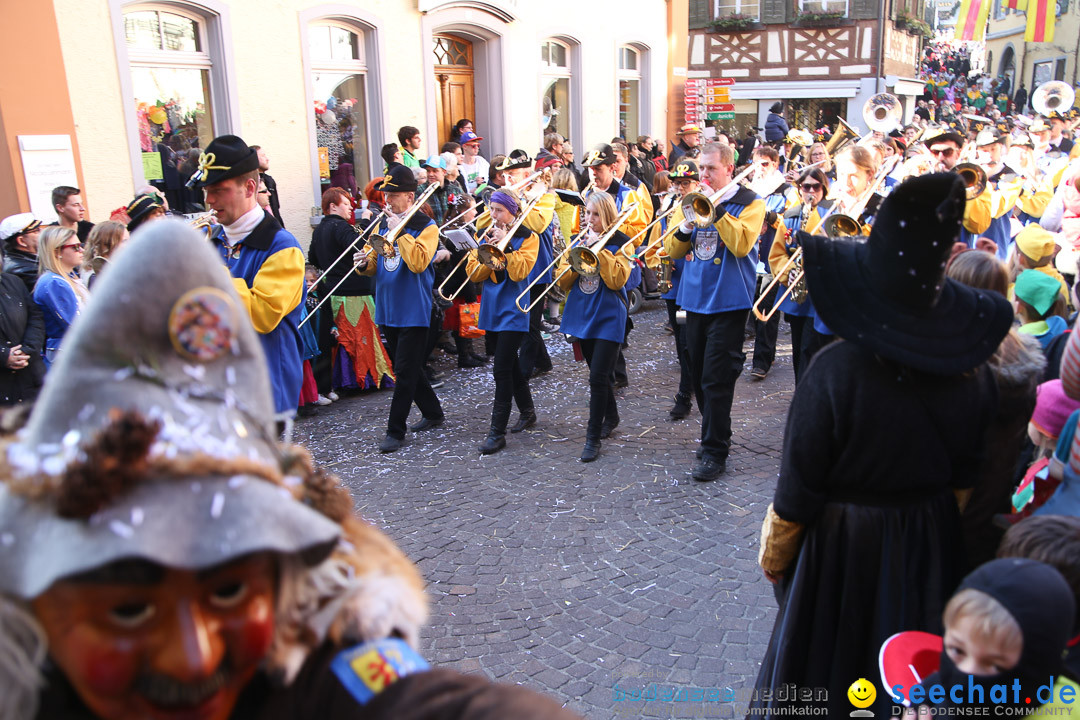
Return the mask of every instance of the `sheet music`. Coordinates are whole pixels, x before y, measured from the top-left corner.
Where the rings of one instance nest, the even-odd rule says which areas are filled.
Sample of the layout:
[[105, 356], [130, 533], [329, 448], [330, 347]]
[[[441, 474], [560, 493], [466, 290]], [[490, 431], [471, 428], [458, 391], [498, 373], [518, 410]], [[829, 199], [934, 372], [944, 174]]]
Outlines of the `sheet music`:
[[445, 236], [453, 246], [455, 250], [462, 251], [473, 249], [478, 247], [477, 243], [468, 231], [461, 229], [451, 229], [444, 232]]

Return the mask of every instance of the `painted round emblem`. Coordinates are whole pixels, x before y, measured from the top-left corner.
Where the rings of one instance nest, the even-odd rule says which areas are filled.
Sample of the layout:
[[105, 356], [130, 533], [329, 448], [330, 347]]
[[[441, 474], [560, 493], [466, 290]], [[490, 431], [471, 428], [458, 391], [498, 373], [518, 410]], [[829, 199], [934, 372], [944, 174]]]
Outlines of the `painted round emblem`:
[[581, 292], [587, 295], [593, 294], [597, 292], [600, 286], [601, 280], [598, 274], [593, 276], [579, 276], [578, 281], [578, 287]]
[[389, 272], [393, 272], [397, 270], [400, 265], [401, 259], [401, 255], [396, 255], [391, 258], [383, 258], [384, 269]]
[[712, 228], [707, 230], [699, 231], [695, 239], [694, 252], [696, 256], [699, 260], [710, 260], [716, 255], [719, 238], [717, 232]]
[[187, 358], [201, 362], [208, 362], [218, 359], [230, 351], [237, 336], [238, 314], [234, 301], [221, 289], [210, 287], [200, 287], [185, 293], [174, 305], [170, 313], [168, 322], [170, 339], [176, 351]]

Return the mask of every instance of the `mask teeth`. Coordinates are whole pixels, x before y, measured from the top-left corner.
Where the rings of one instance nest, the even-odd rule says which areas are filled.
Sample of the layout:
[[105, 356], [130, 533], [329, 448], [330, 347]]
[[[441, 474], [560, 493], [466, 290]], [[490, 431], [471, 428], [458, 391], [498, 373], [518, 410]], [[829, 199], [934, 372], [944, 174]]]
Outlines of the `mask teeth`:
[[196, 706], [210, 697], [224, 687], [227, 679], [227, 671], [220, 667], [209, 679], [192, 683], [183, 683], [167, 676], [157, 675], [146, 677], [139, 683], [139, 693], [152, 704], [165, 708], [188, 707]]

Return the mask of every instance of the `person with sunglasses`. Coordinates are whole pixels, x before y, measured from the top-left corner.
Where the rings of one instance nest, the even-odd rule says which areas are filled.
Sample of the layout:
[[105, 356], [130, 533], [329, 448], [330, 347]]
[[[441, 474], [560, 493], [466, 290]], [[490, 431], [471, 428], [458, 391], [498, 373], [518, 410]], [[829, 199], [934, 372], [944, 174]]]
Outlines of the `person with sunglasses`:
[[41, 309], [44, 317], [46, 337], [43, 354], [46, 369], [51, 367], [62, 340], [71, 323], [82, 311], [89, 296], [89, 290], [82, 282], [77, 272], [84, 260], [84, 248], [74, 229], [60, 226], [49, 226], [41, 233], [38, 256], [40, 274], [33, 293], [33, 300]]
[[[992, 207], [993, 196], [988, 187], [974, 198], [968, 198], [965, 209], [960, 238], [969, 247], [975, 247], [975, 241], [989, 229], [993, 220]], [[927, 131], [924, 143], [937, 162], [936, 171], [941, 172], [954, 172], [956, 167], [960, 162], [961, 150], [965, 144], [963, 136], [958, 132], [950, 128], [940, 128], [937, 132]], [[1007, 252], [1008, 247], [999, 247], [999, 253]]]
[[[797, 233], [820, 226], [821, 218], [832, 204], [827, 198], [829, 191], [829, 180], [821, 168], [813, 168], [802, 173], [797, 182], [801, 202], [790, 208], [783, 216], [783, 231], [778, 233], [777, 240], [773, 243], [768, 259], [772, 274], [781, 276], [780, 285], [785, 286], [777, 291], [782, 294], [788, 285], [793, 268], [785, 269], [785, 265], [799, 247]], [[790, 327], [792, 342], [792, 362], [797, 386], [814, 353], [830, 342], [834, 337], [818, 319], [809, 295], [800, 303], [796, 302], [790, 294], [779, 304]]]

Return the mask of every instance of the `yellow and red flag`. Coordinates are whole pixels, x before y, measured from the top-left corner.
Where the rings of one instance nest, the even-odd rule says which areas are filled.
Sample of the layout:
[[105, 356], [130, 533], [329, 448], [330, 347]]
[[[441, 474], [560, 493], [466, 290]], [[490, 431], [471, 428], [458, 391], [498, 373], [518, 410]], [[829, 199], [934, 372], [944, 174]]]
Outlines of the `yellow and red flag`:
[[955, 39], [965, 41], [982, 41], [984, 38], [988, 15], [990, 10], [991, 0], [962, 0], [955, 28]]
[[1005, 7], [1010, 9], [1015, 10], [1025, 11], [1027, 7], [1027, 0], [1005, 0], [1004, 5]]
[[1026, 42], [1053, 42], [1057, 5], [1055, 0], [1030, 0], [1026, 11], [1027, 15], [1026, 29], [1024, 38]]

